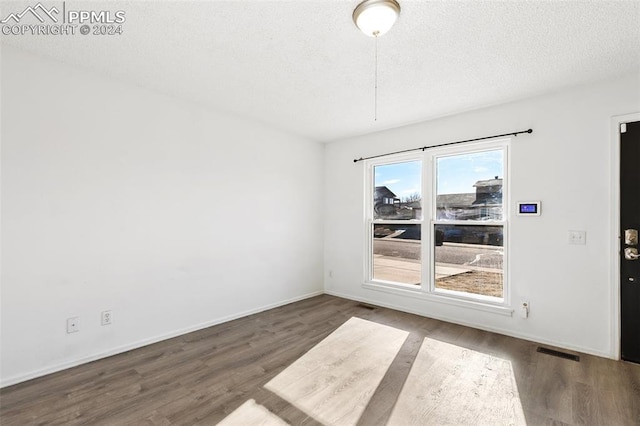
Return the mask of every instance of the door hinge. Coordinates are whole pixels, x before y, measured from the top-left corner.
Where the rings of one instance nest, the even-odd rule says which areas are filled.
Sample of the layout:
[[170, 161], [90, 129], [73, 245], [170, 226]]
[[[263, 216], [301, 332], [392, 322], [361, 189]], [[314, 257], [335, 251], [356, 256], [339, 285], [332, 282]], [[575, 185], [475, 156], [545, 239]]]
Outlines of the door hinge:
[[621, 123], [620, 126], [620, 133], [626, 133], [627, 129], [627, 123]]

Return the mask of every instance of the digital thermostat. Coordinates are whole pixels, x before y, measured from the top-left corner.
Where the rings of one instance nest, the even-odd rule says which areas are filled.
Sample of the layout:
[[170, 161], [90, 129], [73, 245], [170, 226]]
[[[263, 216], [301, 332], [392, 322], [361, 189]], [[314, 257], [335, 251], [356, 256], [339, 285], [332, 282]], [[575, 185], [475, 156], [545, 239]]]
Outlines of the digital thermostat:
[[540, 216], [541, 212], [541, 201], [527, 201], [525, 202], [517, 202], [517, 207], [516, 214], [522, 216]]

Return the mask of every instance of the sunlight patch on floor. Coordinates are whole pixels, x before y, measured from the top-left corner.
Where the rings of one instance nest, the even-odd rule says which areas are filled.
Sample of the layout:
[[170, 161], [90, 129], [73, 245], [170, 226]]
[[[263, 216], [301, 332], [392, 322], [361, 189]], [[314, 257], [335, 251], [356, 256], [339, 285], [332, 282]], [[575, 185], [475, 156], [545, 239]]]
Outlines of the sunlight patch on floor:
[[353, 317], [264, 386], [324, 425], [336, 425], [347, 426], [356, 424], [385, 374], [410, 333], [402, 330]]
[[527, 425], [522, 407], [512, 366], [510, 361], [458, 346], [431, 339], [425, 338], [390, 417], [388, 424], [401, 426], [412, 425]]
[[218, 424], [218, 426], [245, 426], [249, 425], [254, 426], [289, 426], [286, 422], [276, 415], [272, 413], [262, 405], [257, 404], [252, 398], [244, 403]]

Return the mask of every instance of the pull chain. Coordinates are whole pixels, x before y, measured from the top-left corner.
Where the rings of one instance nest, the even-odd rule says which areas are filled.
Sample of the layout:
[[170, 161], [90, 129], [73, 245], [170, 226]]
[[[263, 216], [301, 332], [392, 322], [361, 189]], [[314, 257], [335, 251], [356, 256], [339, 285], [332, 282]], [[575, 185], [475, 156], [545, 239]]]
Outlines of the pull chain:
[[377, 121], [378, 92], [378, 38], [379, 32], [375, 31], [373, 34], [375, 39], [375, 62], [374, 73], [375, 77], [374, 82], [374, 121]]

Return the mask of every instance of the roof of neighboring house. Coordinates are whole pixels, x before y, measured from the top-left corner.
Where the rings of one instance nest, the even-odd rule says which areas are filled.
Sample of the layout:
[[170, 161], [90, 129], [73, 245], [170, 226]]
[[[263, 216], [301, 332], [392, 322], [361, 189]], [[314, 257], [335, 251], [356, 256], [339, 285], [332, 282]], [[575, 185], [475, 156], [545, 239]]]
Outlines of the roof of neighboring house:
[[394, 193], [385, 186], [379, 186], [375, 187], [375, 197], [378, 198], [384, 197], [387, 198], [398, 198], [395, 193]]
[[473, 186], [477, 188], [481, 187], [496, 186], [502, 186], [503, 182], [503, 178], [497, 178], [497, 177], [493, 179], [483, 180], [477, 181]]
[[436, 198], [436, 207], [447, 207], [451, 208], [458, 207], [466, 207], [471, 206], [476, 199], [476, 193], [465, 193], [461, 194], [450, 194], [438, 195]]

